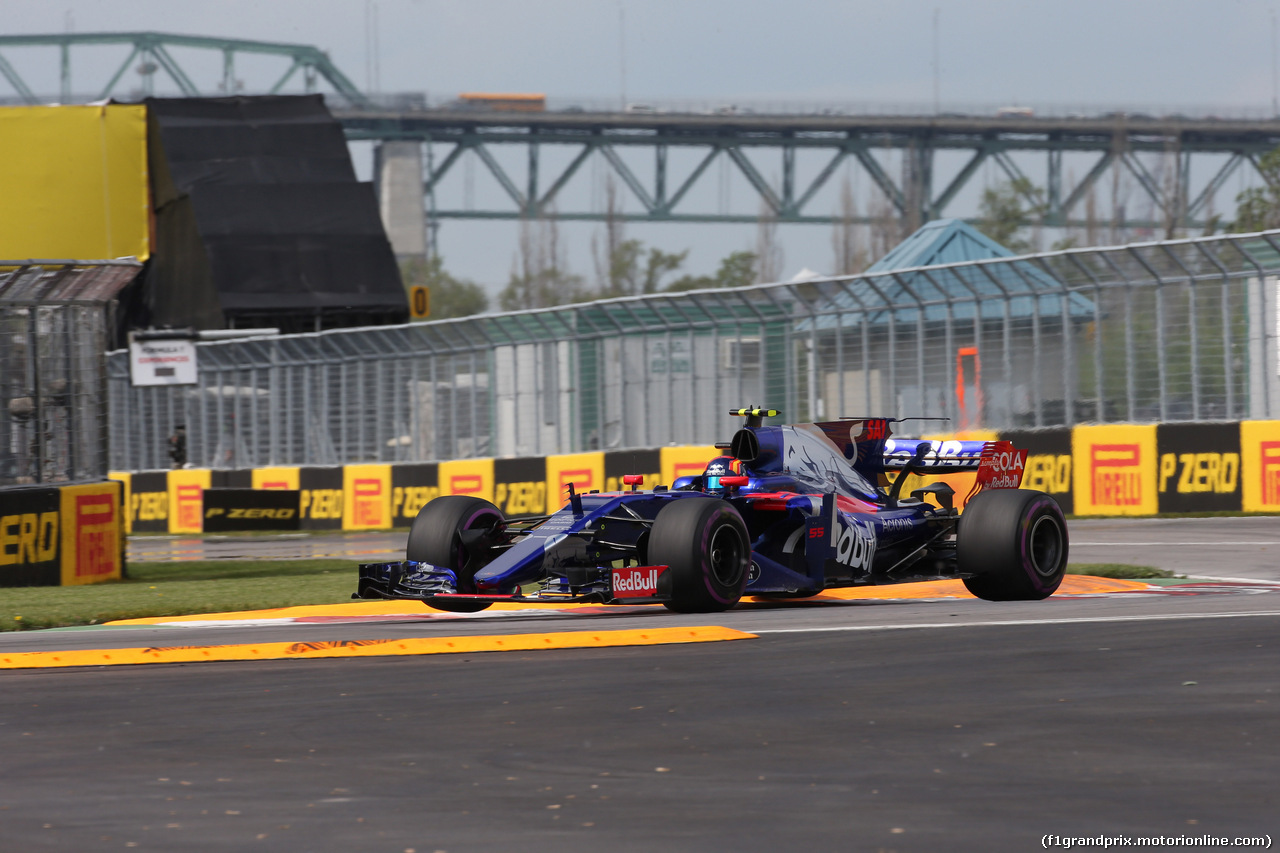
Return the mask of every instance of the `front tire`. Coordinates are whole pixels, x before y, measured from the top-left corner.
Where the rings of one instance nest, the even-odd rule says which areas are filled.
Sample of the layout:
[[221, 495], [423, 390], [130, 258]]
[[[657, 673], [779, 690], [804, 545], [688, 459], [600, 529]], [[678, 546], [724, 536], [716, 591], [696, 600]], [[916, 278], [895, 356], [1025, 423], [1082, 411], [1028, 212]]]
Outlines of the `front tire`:
[[[452, 570], [457, 578], [457, 593], [476, 593], [474, 573], [489, 561], [484, 533], [491, 533], [505, 523], [505, 518], [500, 510], [490, 502], [476, 497], [460, 495], [440, 496], [430, 501], [421, 509], [412, 526], [406, 549], [406, 559]], [[426, 602], [431, 607], [449, 612], [478, 612], [491, 606], [491, 602], [454, 601], [432, 599]]]
[[972, 575], [963, 579], [966, 587], [976, 597], [993, 601], [1040, 600], [1052, 595], [1058, 588], [1065, 574], [1068, 555], [1068, 538], [1065, 519], [1056, 501], [1040, 491], [1001, 489], [981, 492], [968, 502], [961, 517], [957, 537], [957, 560], [960, 573]]
[[658, 513], [650, 534], [648, 549], [649, 561], [655, 565], [667, 565], [672, 581], [672, 598], [663, 605], [673, 611], [686, 613], [717, 612], [729, 609], [738, 603], [748, 582], [751, 550], [746, 526], [737, 510], [726, 501], [706, 498], [687, 498], [673, 501]]

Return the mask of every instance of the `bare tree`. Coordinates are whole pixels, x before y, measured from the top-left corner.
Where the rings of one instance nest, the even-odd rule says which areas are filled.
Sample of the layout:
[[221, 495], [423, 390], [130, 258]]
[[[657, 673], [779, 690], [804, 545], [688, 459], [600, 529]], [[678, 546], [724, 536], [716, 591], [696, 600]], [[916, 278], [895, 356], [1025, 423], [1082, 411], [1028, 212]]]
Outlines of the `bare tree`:
[[903, 239], [901, 218], [896, 215], [893, 205], [878, 187], [873, 193], [869, 207], [869, 213], [871, 219], [869, 257], [873, 262], [883, 257]]
[[504, 310], [537, 309], [576, 301], [583, 297], [582, 278], [569, 272], [554, 213], [550, 210], [550, 215], [521, 221], [519, 241], [508, 284], [501, 294], [498, 302]]
[[777, 214], [767, 202], [762, 200], [760, 214], [758, 220], [756, 256], [758, 265], [757, 270], [760, 282], [776, 282], [781, 278], [783, 263], [783, 250], [777, 239]]
[[857, 222], [857, 208], [851, 185], [847, 175], [841, 185], [839, 221], [835, 224], [832, 236], [832, 241], [835, 258], [835, 273], [841, 275], [854, 274], [862, 271], [867, 265], [866, 251], [862, 248], [861, 230]]

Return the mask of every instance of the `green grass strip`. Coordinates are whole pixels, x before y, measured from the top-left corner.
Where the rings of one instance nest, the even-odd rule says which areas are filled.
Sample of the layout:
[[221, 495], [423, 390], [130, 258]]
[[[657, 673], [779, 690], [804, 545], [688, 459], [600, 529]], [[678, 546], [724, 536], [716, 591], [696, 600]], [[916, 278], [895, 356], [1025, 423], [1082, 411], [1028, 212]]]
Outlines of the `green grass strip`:
[[1069, 564], [1066, 573], [1118, 579], [1142, 579], [1171, 578], [1176, 576], [1171, 572], [1149, 566], [1109, 563], [1088, 563], [1084, 564]]
[[349, 602], [358, 582], [355, 561], [328, 559], [289, 561], [247, 560], [135, 563], [129, 565], [130, 579], [120, 582], [81, 586], [6, 588], [0, 598], [0, 630], [19, 630], [96, 624], [121, 619], [263, 609], [303, 605]]

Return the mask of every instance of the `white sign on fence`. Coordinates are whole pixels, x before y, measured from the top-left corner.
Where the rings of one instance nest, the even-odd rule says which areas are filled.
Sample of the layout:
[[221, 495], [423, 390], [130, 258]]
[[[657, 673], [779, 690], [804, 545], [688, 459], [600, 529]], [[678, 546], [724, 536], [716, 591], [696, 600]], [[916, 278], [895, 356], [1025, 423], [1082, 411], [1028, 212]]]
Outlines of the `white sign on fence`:
[[197, 384], [197, 353], [194, 341], [182, 339], [163, 339], [159, 340], [134, 341], [130, 343], [130, 362], [132, 385], [137, 386]]

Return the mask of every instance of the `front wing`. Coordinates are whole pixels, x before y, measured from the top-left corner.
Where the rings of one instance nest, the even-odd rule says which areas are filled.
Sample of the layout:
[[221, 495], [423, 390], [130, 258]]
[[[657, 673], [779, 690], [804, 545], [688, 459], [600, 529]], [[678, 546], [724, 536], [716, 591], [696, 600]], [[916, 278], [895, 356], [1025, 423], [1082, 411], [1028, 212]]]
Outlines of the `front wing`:
[[535, 588], [521, 590], [513, 594], [458, 594], [456, 578], [452, 571], [413, 561], [360, 564], [358, 589], [352, 599], [407, 599], [428, 602], [438, 598], [441, 602], [499, 602], [537, 604], [590, 603], [611, 604], [634, 604], [659, 603], [671, 600], [671, 577], [667, 566], [591, 567], [576, 567], [548, 577]]

